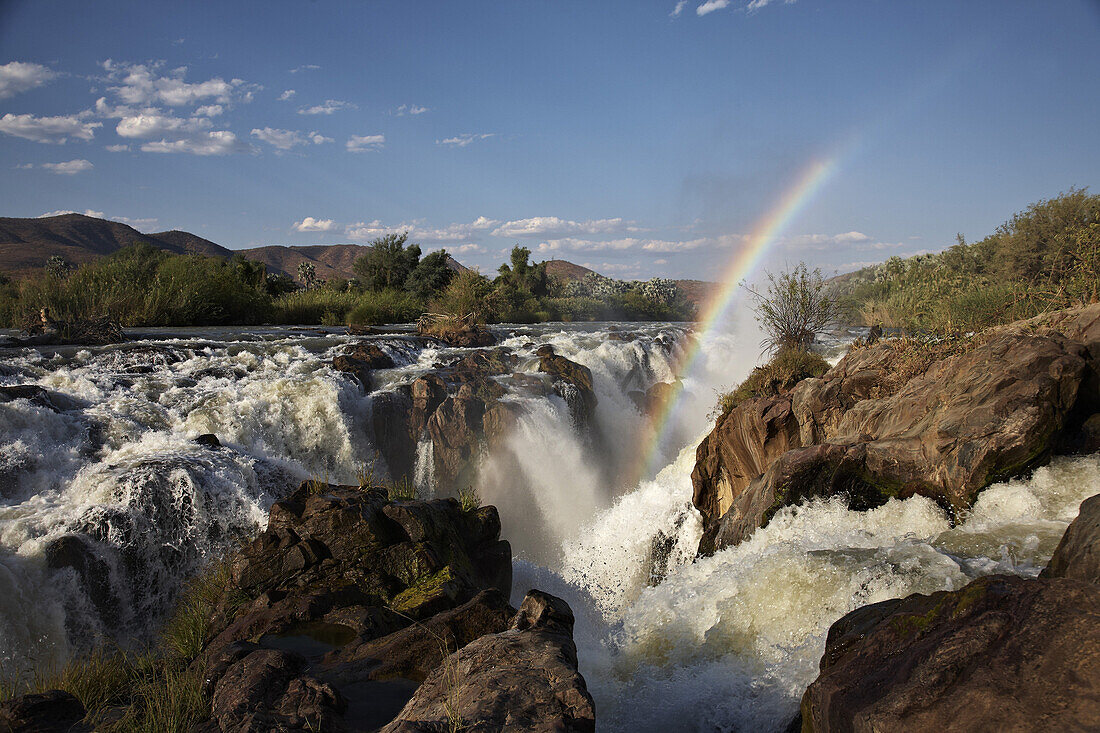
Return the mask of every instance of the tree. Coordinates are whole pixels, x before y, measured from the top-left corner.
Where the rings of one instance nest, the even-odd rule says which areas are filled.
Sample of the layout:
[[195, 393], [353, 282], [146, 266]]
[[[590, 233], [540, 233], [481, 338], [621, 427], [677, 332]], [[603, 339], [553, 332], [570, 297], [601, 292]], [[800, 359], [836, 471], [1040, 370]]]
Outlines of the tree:
[[421, 299], [428, 299], [448, 286], [455, 275], [455, 271], [448, 264], [448, 256], [445, 250], [440, 249], [425, 256], [409, 274], [405, 281], [404, 288]]
[[52, 255], [46, 260], [45, 269], [47, 275], [56, 279], [64, 279], [71, 271], [72, 267], [65, 259], [58, 255]]
[[410, 273], [419, 265], [421, 250], [418, 244], [406, 245], [408, 231], [401, 234], [390, 234], [377, 238], [370, 243], [370, 250], [364, 255], [356, 259], [353, 265], [353, 269], [365, 287], [370, 290], [399, 289], [403, 287]]
[[804, 262], [791, 269], [777, 274], [767, 272], [768, 288], [762, 293], [748, 287], [753, 300], [757, 319], [767, 335], [762, 344], [767, 350], [779, 352], [788, 350], [807, 351], [819, 333], [823, 333], [835, 321], [838, 314], [838, 305], [828, 292], [820, 267], [810, 271]]
[[315, 266], [310, 262], [304, 261], [298, 264], [297, 272], [299, 280], [307, 290], [313, 288], [316, 282], [316, 275]]
[[546, 270], [546, 263], [531, 264], [527, 261], [531, 253], [528, 248], [515, 245], [510, 253], [511, 267], [506, 263], [501, 265], [498, 271], [498, 284], [508, 285], [530, 296], [544, 296], [549, 294], [549, 282]]

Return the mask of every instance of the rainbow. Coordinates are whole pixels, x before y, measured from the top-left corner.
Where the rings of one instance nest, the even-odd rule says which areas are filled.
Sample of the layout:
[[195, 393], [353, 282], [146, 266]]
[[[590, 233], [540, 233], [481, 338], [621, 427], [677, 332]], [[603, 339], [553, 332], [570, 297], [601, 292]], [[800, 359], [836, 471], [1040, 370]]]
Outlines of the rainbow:
[[653, 473], [657, 467], [653, 465], [680, 397], [684, 377], [690, 375], [700, 354], [703, 341], [728, 312], [741, 288], [742, 283], [753, 271], [770, 248], [836, 169], [836, 157], [825, 160], [815, 161], [805, 168], [795, 183], [757, 224], [743, 246], [734, 253], [720, 280], [720, 286], [711, 296], [701, 311], [694, 333], [679, 361], [677, 372], [676, 388], [653, 417], [649, 439], [641, 452], [635, 476], [629, 476], [632, 486]]

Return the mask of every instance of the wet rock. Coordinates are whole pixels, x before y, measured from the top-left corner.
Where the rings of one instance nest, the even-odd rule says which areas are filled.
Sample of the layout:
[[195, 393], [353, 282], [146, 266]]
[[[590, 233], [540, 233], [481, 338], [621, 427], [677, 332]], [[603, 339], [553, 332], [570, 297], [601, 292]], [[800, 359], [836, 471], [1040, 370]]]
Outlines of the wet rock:
[[49, 392], [40, 386], [34, 385], [14, 385], [12, 386], [0, 386], [0, 402], [7, 402], [18, 399], [24, 399], [38, 406], [54, 412], [61, 412], [51, 399]]
[[1083, 502], [1080, 507], [1079, 514], [1070, 525], [1061, 540], [1047, 567], [1042, 571], [1041, 576], [1055, 578], [1071, 578], [1100, 584], [1100, 495], [1096, 495]]
[[[705, 528], [701, 551], [708, 552], [741, 541], [781, 508], [814, 496], [848, 495], [853, 507], [865, 508], [917, 494], [927, 496], [954, 513], [968, 509], [982, 488], [1041, 466], [1063, 443], [1066, 433], [1079, 433], [1086, 417], [1095, 413], [1100, 394], [1095, 387], [1100, 351], [1050, 328], [1016, 328], [994, 331], [981, 344], [964, 353], [940, 360], [903, 384], [888, 389], [893, 350], [889, 342], [851, 352], [820, 379], [805, 379], [787, 395], [749, 401], [722, 417], [698, 449], [693, 479], [695, 504], [703, 515]], [[1100, 307], [1089, 307], [1098, 318], [1065, 319], [1060, 324], [1084, 339], [1100, 318]]]
[[575, 425], [584, 428], [590, 426], [595, 414], [597, 399], [593, 388], [592, 375], [588, 368], [555, 353], [552, 346], [544, 345], [535, 352], [540, 358], [539, 371], [550, 374], [553, 379], [553, 390], [565, 400], [569, 407]]
[[396, 482], [412, 479], [415, 467], [417, 438], [419, 431], [413, 422], [418, 418], [414, 399], [409, 396], [410, 389], [400, 389], [376, 393], [371, 398], [371, 419], [370, 423], [373, 434], [372, 443], [381, 454], [386, 463], [391, 479]]
[[447, 396], [446, 384], [438, 374], [428, 374], [416, 379], [411, 386], [412, 412], [410, 423], [410, 432], [418, 439], [426, 427], [428, 419], [443, 402]]
[[977, 579], [959, 591], [917, 595], [866, 606], [843, 617], [831, 627], [819, 677], [808, 688], [801, 703], [802, 729], [814, 731], [931, 730], [971, 731], [1092, 730], [1100, 728], [1100, 586], [1073, 579], [1024, 579], [1005, 575]]
[[90, 733], [92, 727], [83, 723], [86, 712], [84, 707], [76, 697], [67, 692], [59, 690], [51, 690], [43, 693], [23, 695], [0, 703], [0, 731], [18, 733]]
[[361, 363], [370, 370], [395, 368], [395, 363], [391, 356], [382, 349], [377, 344], [370, 342], [361, 342], [356, 344], [348, 353], [350, 357]]
[[386, 733], [406, 733], [451, 730], [456, 726], [469, 731], [520, 731], [589, 732], [595, 730], [595, 708], [584, 679], [577, 669], [576, 649], [572, 636], [574, 616], [563, 600], [539, 591], [530, 591], [507, 631], [481, 637], [446, 658], [419, 688], [395, 720], [383, 729]]
[[476, 475], [476, 459], [480, 455], [485, 405], [483, 401], [467, 393], [448, 397], [429, 418], [427, 427], [432, 440], [435, 480], [439, 486], [460, 488], [474, 484]]
[[111, 585], [109, 565], [97, 555], [89, 540], [79, 535], [69, 534], [51, 541], [46, 545], [44, 553], [47, 567], [56, 570], [70, 569], [75, 572], [81, 586], [102, 620], [117, 618], [119, 609], [119, 600], [115, 595]]
[[220, 448], [222, 445], [220, 441], [216, 435], [211, 433], [200, 435], [193, 439], [193, 442], [199, 445], [210, 448]]
[[443, 328], [436, 327], [428, 329], [418, 329], [419, 334], [436, 339], [454, 347], [466, 348], [491, 346], [497, 343], [497, 339], [486, 325], [455, 324], [453, 327]]

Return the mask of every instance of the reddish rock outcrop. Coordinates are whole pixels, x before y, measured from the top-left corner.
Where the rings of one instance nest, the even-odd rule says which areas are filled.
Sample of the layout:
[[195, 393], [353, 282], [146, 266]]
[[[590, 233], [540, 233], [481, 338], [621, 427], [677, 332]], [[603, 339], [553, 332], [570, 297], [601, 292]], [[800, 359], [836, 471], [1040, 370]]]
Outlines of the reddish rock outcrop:
[[1048, 460], [1051, 454], [1088, 443], [1088, 418], [1100, 409], [1100, 309], [1099, 305], [990, 331], [970, 350], [932, 363], [923, 373], [897, 384], [893, 361], [897, 358], [889, 342], [851, 351], [820, 379], [805, 379], [786, 395], [747, 401], [722, 417], [698, 449], [693, 481], [695, 503], [704, 517], [705, 531], [700, 550], [705, 553], [739, 542], [768, 521], [777, 509], [816, 496], [847, 494], [854, 508], [870, 508], [893, 497], [928, 496], [952, 511], [968, 509], [980, 491], [995, 482], [1024, 473]]
[[1066, 531], [1048, 565], [1041, 574], [1042, 577], [1057, 577], [1072, 578], [1100, 584], [1100, 493], [1082, 503], [1078, 515]]

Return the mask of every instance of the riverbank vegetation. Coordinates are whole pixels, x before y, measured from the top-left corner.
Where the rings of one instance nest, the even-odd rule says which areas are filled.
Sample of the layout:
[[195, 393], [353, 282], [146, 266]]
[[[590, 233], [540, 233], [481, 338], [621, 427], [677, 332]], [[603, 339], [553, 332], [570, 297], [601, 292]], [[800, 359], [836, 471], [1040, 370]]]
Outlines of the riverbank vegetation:
[[1058, 309], [1096, 302], [1100, 296], [1100, 195], [1090, 195], [1086, 189], [1073, 189], [1054, 198], [1033, 203], [1000, 226], [993, 234], [970, 244], [960, 235], [957, 244], [940, 253], [919, 255], [905, 259], [893, 257], [885, 262], [835, 279], [832, 293], [842, 301], [854, 322], [904, 330], [908, 333], [953, 334], [968, 333]]
[[37, 276], [15, 281], [0, 278], [0, 327], [27, 329], [37, 323], [42, 307], [61, 323], [104, 318], [130, 327], [285, 324], [360, 325], [413, 322], [426, 311], [450, 313], [462, 317], [472, 314], [480, 322], [512, 322], [618, 320], [691, 320], [695, 310], [672, 281], [624, 282], [590, 273], [584, 280], [565, 283], [547, 274], [545, 263], [529, 263], [530, 250], [517, 246], [492, 280], [473, 270], [456, 268], [444, 249], [421, 257], [420, 248], [403, 234], [376, 238], [371, 249], [354, 263], [355, 279], [320, 280], [309, 262], [298, 268], [297, 281], [284, 274], [268, 274], [263, 264], [237, 256], [229, 260], [193, 255], [176, 255], [139, 243], [76, 268], [55, 256]]

